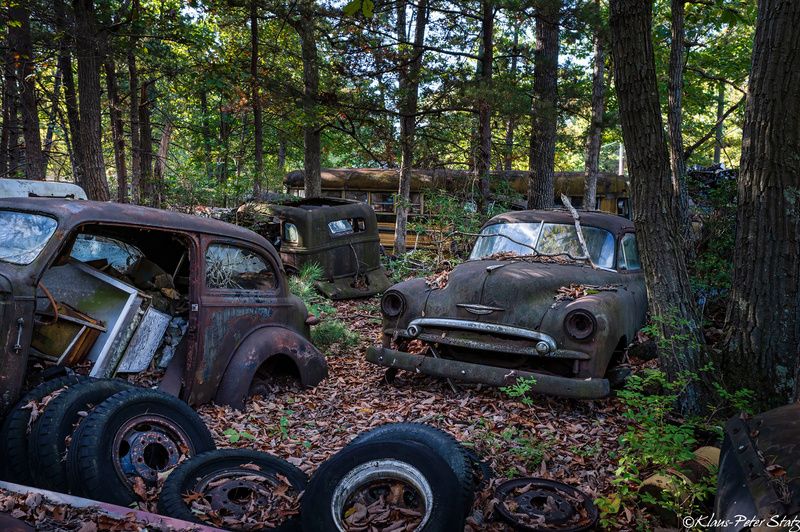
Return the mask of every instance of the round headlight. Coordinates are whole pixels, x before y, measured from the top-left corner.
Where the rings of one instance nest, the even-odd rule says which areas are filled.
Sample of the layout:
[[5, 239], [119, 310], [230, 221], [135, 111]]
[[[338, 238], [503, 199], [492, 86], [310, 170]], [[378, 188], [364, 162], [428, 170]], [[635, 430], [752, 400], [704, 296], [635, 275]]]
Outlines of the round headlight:
[[381, 309], [384, 315], [390, 317], [395, 317], [400, 315], [403, 311], [405, 307], [405, 299], [397, 292], [393, 291], [385, 294], [381, 301]]
[[564, 321], [564, 326], [568, 335], [576, 340], [585, 340], [590, 338], [595, 332], [597, 325], [595, 316], [590, 312], [584, 309], [577, 309], [568, 313]]

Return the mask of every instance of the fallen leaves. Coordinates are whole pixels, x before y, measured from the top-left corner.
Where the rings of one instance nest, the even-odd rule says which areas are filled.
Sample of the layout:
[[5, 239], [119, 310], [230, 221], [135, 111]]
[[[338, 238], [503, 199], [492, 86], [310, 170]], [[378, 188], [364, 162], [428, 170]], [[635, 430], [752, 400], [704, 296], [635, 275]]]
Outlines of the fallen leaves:
[[619, 285], [605, 285], [601, 286], [595, 285], [571, 284], [568, 286], [563, 286], [558, 289], [555, 298], [558, 301], [572, 301], [589, 295], [593, 295], [605, 291], [616, 291], [619, 287]]

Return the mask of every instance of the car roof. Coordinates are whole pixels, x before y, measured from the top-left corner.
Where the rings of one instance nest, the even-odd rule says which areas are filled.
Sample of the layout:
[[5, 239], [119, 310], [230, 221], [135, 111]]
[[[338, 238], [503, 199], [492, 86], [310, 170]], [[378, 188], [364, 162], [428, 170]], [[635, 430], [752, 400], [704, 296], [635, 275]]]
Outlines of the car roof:
[[[540, 222], [573, 224], [574, 220], [570, 212], [565, 209], [541, 209], [539, 210], [528, 210], [507, 212], [492, 218], [485, 223], [483, 227], [499, 223], [533, 223]], [[590, 226], [605, 229], [616, 235], [634, 231], [634, 225], [632, 221], [624, 217], [599, 211], [578, 211], [580, 221], [582, 226]]]
[[248, 229], [215, 219], [130, 204], [82, 200], [78, 201], [48, 198], [14, 198], [12, 199], [0, 199], [0, 209], [34, 212], [50, 215], [72, 227], [88, 223], [102, 223], [128, 225], [158, 229], [169, 229], [192, 233], [201, 233], [239, 239], [271, 250], [271, 244], [263, 237]]

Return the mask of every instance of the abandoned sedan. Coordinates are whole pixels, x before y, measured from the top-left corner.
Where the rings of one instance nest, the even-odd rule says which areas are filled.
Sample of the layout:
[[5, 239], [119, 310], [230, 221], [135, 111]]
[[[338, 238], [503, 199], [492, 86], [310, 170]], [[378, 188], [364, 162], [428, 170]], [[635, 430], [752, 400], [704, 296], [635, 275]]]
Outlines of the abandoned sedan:
[[505, 386], [528, 376], [532, 391], [575, 398], [600, 398], [611, 392], [606, 370], [644, 323], [647, 306], [646, 292], [632, 223], [625, 218], [597, 212], [580, 213], [580, 235], [570, 212], [558, 210], [510, 212], [493, 218], [483, 226], [468, 260], [445, 275], [409, 280], [394, 286], [382, 296], [383, 346], [368, 349], [367, 360], [389, 368], [389, 374], [402, 369], [436, 376]]
[[367, 297], [385, 291], [391, 284], [380, 262], [380, 242], [375, 212], [370, 206], [357, 201], [328, 198], [309, 198], [311, 199], [266, 202], [256, 201], [244, 204], [237, 212], [237, 222], [246, 225], [271, 240], [278, 248], [287, 271], [297, 273], [305, 264], [316, 263], [322, 268], [322, 277], [314, 286], [327, 297], [334, 300]]
[[297, 376], [303, 385], [315, 385], [327, 375], [327, 362], [308, 340], [311, 319], [302, 301], [289, 293], [281, 261], [271, 244], [253, 232], [223, 222], [131, 205], [35, 198], [0, 200], [0, 336], [4, 345], [0, 361], [0, 409], [5, 412], [18, 398], [30, 369], [62, 365], [100, 378], [122, 373], [152, 372], [162, 389], [195, 405], [212, 401], [240, 407], [251, 390], [260, 390], [266, 377], [281, 371]]

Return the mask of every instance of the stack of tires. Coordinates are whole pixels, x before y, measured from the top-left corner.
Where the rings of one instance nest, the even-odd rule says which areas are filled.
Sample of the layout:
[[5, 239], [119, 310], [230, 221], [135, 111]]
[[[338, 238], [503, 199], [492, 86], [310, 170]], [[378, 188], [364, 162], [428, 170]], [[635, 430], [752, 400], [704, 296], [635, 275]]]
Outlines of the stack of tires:
[[[247, 450], [228, 449], [210, 452], [184, 462], [167, 478], [159, 498], [159, 513], [189, 521], [236, 529], [249, 529], [316, 532], [383, 529], [392, 518], [404, 520], [402, 529], [428, 532], [463, 530], [465, 519], [471, 509], [475, 490], [487, 475], [475, 457], [446, 432], [423, 424], [400, 423], [384, 425], [361, 435], [318, 468], [309, 481], [298, 468], [274, 456]], [[272, 508], [273, 521], [253, 519], [254, 510], [270, 506], [269, 491], [277, 489], [283, 494], [303, 495], [299, 507]]]
[[165, 473], [187, 458], [215, 449], [214, 441], [203, 421], [188, 405], [174, 397], [155, 390], [140, 388], [118, 379], [96, 379], [75, 375], [68, 375], [44, 382], [31, 391], [9, 412], [0, 430], [0, 478], [12, 482], [127, 506], [147, 496], [147, 490], [156, 487], [160, 474]]

